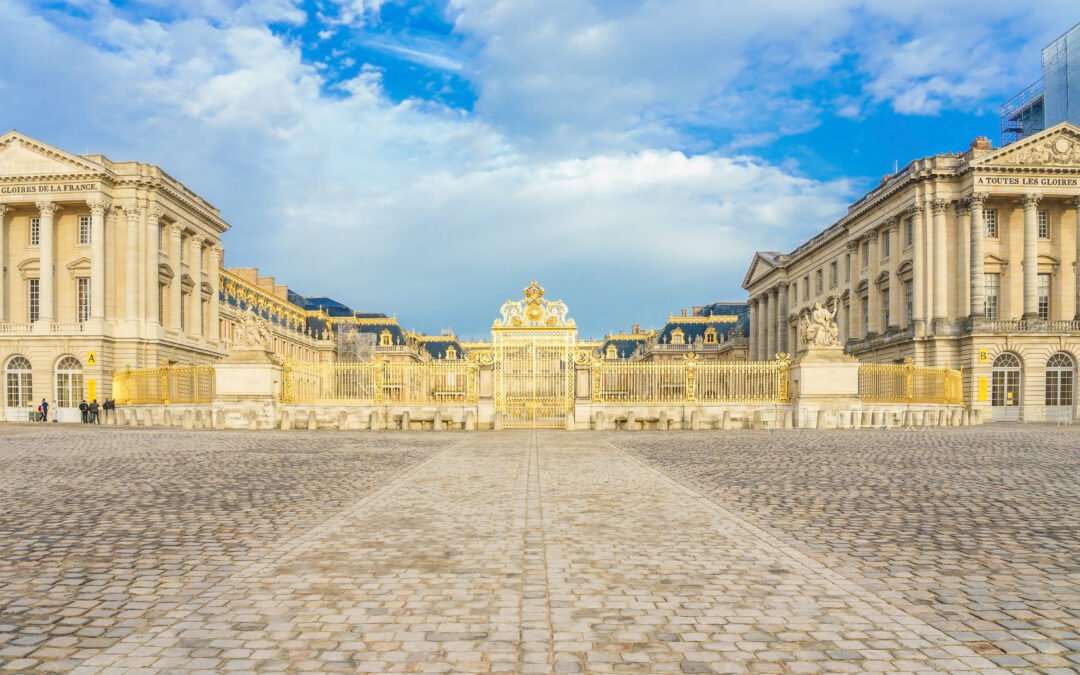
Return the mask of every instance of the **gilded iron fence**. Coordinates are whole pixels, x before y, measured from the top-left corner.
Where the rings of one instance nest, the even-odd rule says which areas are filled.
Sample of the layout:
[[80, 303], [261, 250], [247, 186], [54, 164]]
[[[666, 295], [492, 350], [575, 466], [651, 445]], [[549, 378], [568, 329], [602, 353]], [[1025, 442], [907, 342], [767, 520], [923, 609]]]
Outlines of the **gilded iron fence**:
[[212, 402], [214, 395], [214, 367], [210, 365], [177, 365], [165, 367], [140, 369], [126, 369], [114, 372], [113, 379], [113, 399], [120, 404], [163, 404], [176, 403], [191, 404]]
[[597, 360], [592, 364], [592, 402], [597, 403], [639, 403], [643, 404], [700, 403], [781, 403], [789, 401], [789, 360], [747, 362], [711, 361], [704, 362], [691, 358], [677, 361], [640, 362], [631, 361]]
[[859, 364], [859, 397], [864, 402], [881, 403], [963, 404], [963, 390], [962, 375], [960, 371], [951, 369], [916, 366], [909, 360], [903, 364]]
[[474, 362], [462, 360], [441, 360], [421, 363], [405, 362], [390, 362], [381, 359], [367, 363], [302, 363], [287, 361], [283, 366], [283, 384], [282, 401], [289, 403], [404, 403], [463, 403], [476, 402], [478, 397], [478, 367]]

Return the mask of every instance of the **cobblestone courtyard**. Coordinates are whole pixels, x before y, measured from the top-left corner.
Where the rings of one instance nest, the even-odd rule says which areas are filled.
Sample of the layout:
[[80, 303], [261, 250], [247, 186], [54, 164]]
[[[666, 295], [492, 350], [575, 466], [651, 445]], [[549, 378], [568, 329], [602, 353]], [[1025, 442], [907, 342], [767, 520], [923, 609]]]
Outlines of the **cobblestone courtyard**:
[[14, 671], [123, 672], [203, 671], [382, 672], [1074, 672], [1080, 670], [1080, 430], [1056, 427], [945, 429], [929, 432], [532, 433], [198, 432], [0, 426], [0, 667]]

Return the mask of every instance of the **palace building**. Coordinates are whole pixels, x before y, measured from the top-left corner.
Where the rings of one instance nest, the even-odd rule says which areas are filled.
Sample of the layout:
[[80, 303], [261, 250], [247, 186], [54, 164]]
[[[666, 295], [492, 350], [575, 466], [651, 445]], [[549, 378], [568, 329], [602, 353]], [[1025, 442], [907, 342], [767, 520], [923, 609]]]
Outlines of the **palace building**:
[[1063, 123], [999, 149], [980, 137], [966, 151], [916, 159], [851, 205], [844, 216], [789, 253], [766, 251], [755, 254], [744, 280], [751, 308], [749, 358], [766, 359], [779, 352], [798, 354], [801, 349], [799, 325], [817, 303], [835, 311], [845, 351], [865, 363], [898, 363], [910, 358], [915, 364], [963, 370], [965, 403], [999, 420], [1074, 418], [1076, 367], [1080, 352], [1080, 239], [1077, 235], [1080, 203], [1080, 127]]

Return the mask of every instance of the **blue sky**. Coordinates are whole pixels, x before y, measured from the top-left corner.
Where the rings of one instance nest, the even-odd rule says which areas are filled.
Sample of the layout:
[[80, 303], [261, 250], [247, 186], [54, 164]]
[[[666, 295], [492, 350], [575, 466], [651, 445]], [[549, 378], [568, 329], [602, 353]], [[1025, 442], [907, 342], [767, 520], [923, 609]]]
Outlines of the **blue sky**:
[[304, 295], [329, 295], [360, 310], [396, 313], [406, 327], [433, 333], [449, 327], [465, 336], [484, 337], [503, 299], [516, 298], [533, 277], [566, 302], [586, 337], [633, 325], [659, 325], [680, 307], [746, 297], [739, 286], [754, 249], [788, 250], [832, 222], [894, 166], [928, 154], [963, 150], [977, 134], [997, 139], [997, 106], [1040, 76], [1039, 49], [1080, 20], [1076, 1], [1013, 2], [805, 0], [447, 0], [416, 2], [388, 0], [75, 0], [44, 2], [0, 0], [0, 128], [15, 128], [67, 150], [156, 163], [219, 207], [234, 229], [224, 238], [228, 266], [257, 266]]

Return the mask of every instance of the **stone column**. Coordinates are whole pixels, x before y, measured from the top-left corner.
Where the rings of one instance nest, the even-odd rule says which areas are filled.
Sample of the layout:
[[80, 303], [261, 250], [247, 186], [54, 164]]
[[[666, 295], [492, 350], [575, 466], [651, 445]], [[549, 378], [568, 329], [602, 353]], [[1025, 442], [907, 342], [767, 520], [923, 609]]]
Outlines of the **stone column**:
[[748, 338], [749, 348], [749, 352], [748, 356], [750, 361], [757, 360], [758, 351], [757, 346], [757, 336], [760, 329], [758, 325], [760, 318], [758, 308], [758, 302], [756, 298], [749, 299], [750, 311], [750, 328]]
[[983, 206], [988, 197], [987, 193], [976, 192], [969, 197], [970, 217], [970, 300], [969, 315], [974, 318], [981, 318], [985, 316], [985, 283], [984, 260], [985, 223], [983, 217]]
[[772, 315], [770, 308], [770, 304], [769, 297], [771, 290], [767, 290], [762, 293], [760, 311], [761, 320], [760, 322], [762, 330], [759, 336], [759, 360], [767, 360], [770, 358], [769, 349], [769, 342], [773, 338], [771, 325]]
[[899, 218], [892, 218], [884, 231], [890, 242], [889, 281], [889, 318], [890, 324], [882, 328], [887, 332], [891, 329], [895, 331], [899, 329], [902, 324], [901, 320], [903, 292], [902, 283], [897, 274], [902, 256], [901, 234]]
[[858, 240], [848, 240], [847, 245], [849, 265], [848, 284], [849, 295], [848, 330], [848, 340], [852, 339], [859, 335], [861, 327], [858, 322], [860, 314], [858, 307], [858, 295], [856, 290], [858, 286], [859, 268], [858, 256], [859, 246]]
[[87, 203], [91, 212], [91, 270], [90, 293], [91, 297], [90, 318], [94, 320], [104, 320], [106, 303], [105, 274], [105, 215], [110, 206], [110, 201], [100, 196], [89, 199]]
[[1080, 321], [1080, 195], [1069, 201], [1074, 209], [1075, 223], [1074, 229], [1076, 250], [1076, 254], [1074, 267], [1075, 301], [1074, 320]]
[[152, 326], [159, 325], [159, 272], [160, 250], [159, 242], [161, 222], [165, 211], [159, 207], [152, 207], [149, 211], [145, 232], [146, 246], [146, 272], [145, 289], [146, 297], [145, 301], [146, 321]]
[[6, 213], [10, 210], [8, 206], [0, 203], [0, 323], [5, 322], [5, 306], [4, 302], [5, 294], [5, 282], [4, 269], [6, 262], [4, 242], [5, 242], [5, 233], [6, 229], [5, 225]]
[[173, 273], [169, 286], [169, 306], [168, 326], [169, 330], [179, 334], [181, 327], [181, 306], [182, 284], [181, 253], [180, 254], [182, 226], [171, 223], [168, 227], [169, 241], [169, 263]]
[[1022, 200], [1024, 211], [1023, 271], [1023, 319], [1034, 319], [1038, 317], [1037, 260], [1037, 207], [1042, 195], [1035, 193], [1024, 194]]
[[867, 297], [869, 309], [868, 333], [879, 334], [883, 332], [881, 325], [881, 309], [880, 294], [877, 282], [880, 266], [879, 235], [876, 230], [872, 230], [866, 234], [866, 240], [869, 241], [869, 256]]
[[788, 318], [789, 314], [788, 303], [788, 282], [783, 281], [778, 284], [778, 313], [779, 315], [778, 352], [789, 353], [789, 337]]
[[211, 294], [209, 310], [209, 324], [207, 332], [208, 340], [212, 345], [220, 342], [219, 318], [220, 303], [219, 299], [220, 287], [220, 269], [222, 248], [216, 244], [210, 247], [208, 253], [208, 278], [211, 288]]
[[40, 259], [39, 301], [39, 324], [48, 330], [49, 324], [55, 320], [54, 304], [55, 292], [54, 282], [55, 278], [54, 223], [54, 216], [59, 207], [55, 203], [47, 201], [39, 201], [36, 205], [39, 210], [39, 237]]
[[917, 202], [911, 207], [910, 212], [913, 219], [913, 273], [912, 278], [913, 310], [913, 336], [919, 336], [925, 332], [926, 313], [925, 298], [925, 285], [922, 277], [926, 273], [925, 236], [923, 219], [924, 206]]
[[202, 272], [202, 245], [206, 238], [198, 234], [190, 237], [191, 247], [191, 262], [189, 266], [194, 283], [190, 305], [191, 317], [191, 328], [188, 332], [192, 337], [201, 338], [203, 333], [202, 294], [201, 290]]
[[951, 318], [958, 320], [962, 317], [965, 309], [970, 307], [970, 284], [962, 281], [967, 276], [970, 280], [970, 203], [968, 198], [964, 197], [953, 202], [956, 218], [955, 240], [956, 242], [955, 269], [950, 270], [950, 284], [954, 289], [954, 311], [949, 314]]
[[126, 297], [126, 320], [134, 323], [138, 321], [138, 282], [139, 276], [138, 255], [139, 225], [141, 213], [136, 203], [130, 203], [121, 207], [125, 215], [127, 227], [127, 234], [125, 263], [126, 269], [125, 273], [126, 283], [125, 293]]
[[768, 318], [769, 326], [767, 345], [766, 360], [773, 360], [778, 350], [778, 336], [780, 323], [779, 316], [778, 288], [774, 286], [768, 293], [769, 298], [768, 303], [770, 313]]
[[950, 258], [947, 247], [946, 214], [950, 201], [943, 199], [934, 199], [932, 204], [934, 240], [933, 259], [933, 311], [931, 316], [936, 321], [946, 321], [948, 317], [947, 284], [947, 266]]

